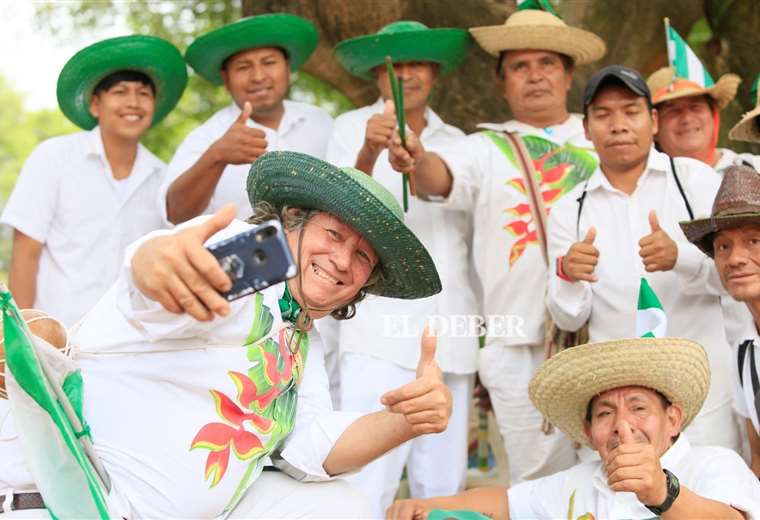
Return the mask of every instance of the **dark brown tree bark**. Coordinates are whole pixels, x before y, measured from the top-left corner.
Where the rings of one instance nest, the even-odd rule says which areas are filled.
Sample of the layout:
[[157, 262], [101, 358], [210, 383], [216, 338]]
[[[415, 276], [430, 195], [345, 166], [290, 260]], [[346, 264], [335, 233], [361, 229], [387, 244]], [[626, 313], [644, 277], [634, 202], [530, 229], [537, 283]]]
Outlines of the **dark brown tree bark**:
[[[567, 24], [593, 31], [605, 40], [609, 53], [599, 62], [576, 70], [569, 104], [572, 111], [579, 111], [582, 88], [590, 75], [604, 65], [615, 63], [631, 66], [646, 75], [667, 63], [663, 18], [668, 16], [674, 28], [685, 37], [697, 20], [707, 15], [722, 44], [706, 61], [710, 70], [739, 71], [743, 75], [757, 72], [760, 66], [755, 53], [747, 52], [746, 47], [755, 43], [760, 33], [760, 15], [756, 8], [756, 0], [636, 0], [563, 0], [554, 4]], [[513, 0], [242, 0], [244, 16], [285, 11], [301, 15], [313, 21], [320, 32], [320, 44], [314, 55], [304, 67], [305, 71], [333, 85], [358, 106], [372, 102], [378, 95], [374, 85], [351, 76], [342, 69], [331, 52], [335, 44], [344, 39], [374, 32], [387, 23], [401, 19], [418, 20], [432, 27], [466, 27], [501, 24], [516, 8]], [[434, 93], [430, 104], [446, 121], [471, 132], [479, 122], [498, 122], [509, 118], [508, 108], [495, 85], [495, 59], [475, 45], [463, 65], [449, 77], [444, 79]], [[737, 105], [723, 117], [724, 133], [733, 125], [742, 109]], [[742, 91], [746, 97], [750, 82], [746, 81]], [[727, 3], [733, 5], [727, 10], [719, 7]], [[741, 26], [740, 20], [752, 20]]]

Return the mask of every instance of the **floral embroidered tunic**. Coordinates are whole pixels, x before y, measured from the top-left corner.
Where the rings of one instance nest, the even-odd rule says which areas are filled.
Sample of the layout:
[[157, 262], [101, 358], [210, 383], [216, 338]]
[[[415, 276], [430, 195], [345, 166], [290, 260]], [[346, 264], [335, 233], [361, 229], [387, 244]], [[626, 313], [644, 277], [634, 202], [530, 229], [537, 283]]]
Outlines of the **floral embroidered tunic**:
[[[214, 517], [235, 506], [248, 487], [255, 495], [255, 481], [264, 466], [272, 463], [298, 480], [328, 480], [322, 464], [340, 435], [359, 415], [332, 411], [321, 340], [316, 332], [298, 333], [288, 319], [285, 284], [278, 284], [257, 294], [232, 303], [230, 316], [200, 323], [185, 315], [174, 315], [136, 291], [129, 272], [131, 256], [141, 242], [131, 245], [118, 282], [87, 316], [75, 332], [76, 358], [82, 369], [85, 388], [84, 415], [90, 425], [95, 446], [121, 497], [128, 501], [135, 517]], [[236, 220], [208, 242], [216, 241], [249, 229], [249, 225]], [[196, 224], [207, 217], [199, 217], [186, 225]]]

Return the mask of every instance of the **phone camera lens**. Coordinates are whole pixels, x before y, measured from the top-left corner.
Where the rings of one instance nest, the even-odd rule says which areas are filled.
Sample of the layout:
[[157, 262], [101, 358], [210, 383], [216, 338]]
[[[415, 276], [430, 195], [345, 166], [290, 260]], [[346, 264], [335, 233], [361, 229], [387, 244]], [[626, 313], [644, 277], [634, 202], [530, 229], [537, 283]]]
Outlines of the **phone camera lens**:
[[253, 260], [255, 264], [260, 265], [264, 264], [265, 263], [267, 258], [265, 253], [261, 250], [256, 250], [253, 254]]

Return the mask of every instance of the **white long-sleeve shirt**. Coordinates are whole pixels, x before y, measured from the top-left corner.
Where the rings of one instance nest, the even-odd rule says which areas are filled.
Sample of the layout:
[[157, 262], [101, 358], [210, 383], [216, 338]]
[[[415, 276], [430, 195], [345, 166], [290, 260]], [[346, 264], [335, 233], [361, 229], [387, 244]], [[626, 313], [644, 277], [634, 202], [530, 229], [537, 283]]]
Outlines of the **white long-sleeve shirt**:
[[[327, 335], [334, 335], [341, 351], [359, 353], [387, 360], [409, 369], [415, 369], [418, 364], [420, 339], [424, 325], [430, 317], [438, 333], [436, 359], [444, 372], [464, 374], [477, 371], [477, 337], [466, 330], [468, 317], [480, 315], [472, 285], [470, 254], [472, 214], [467, 211], [454, 211], [415, 198], [409, 195], [409, 210], [405, 215], [405, 223], [428, 249], [437, 267], [443, 288], [441, 293], [427, 298], [412, 300], [394, 299], [370, 295], [358, 305], [358, 314], [351, 320], [337, 322], [331, 318], [320, 319], [319, 328]], [[328, 144], [327, 161], [338, 166], [354, 166], [365, 137], [367, 122], [373, 115], [383, 113], [384, 101], [380, 99], [375, 103], [341, 115], [336, 119], [334, 129]], [[427, 108], [425, 114], [427, 124], [420, 136], [425, 147], [433, 151], [456, 143], [465, 136], [462, 131], [443, 122], [432, 109]], [[387, 150], [382, 150], [372, 171], [373, 178], [389, 190], [402, 203], [402, 177], [390, 167]]]
[[[244, 447], [231, 444], [224, 475], [210, 488], [207, 461], [211, 451], [204, 446], [191, 449], [194, 440], [204, 426], [217, 423], [238, 427], [221, 418], [220, 407], [232, 410], [230, 402], [247, 413], [251, 411], [241, 401], [231, 373], [248, 374], [252, 366], [245, 343], [254, 321], [255, 297], [251, 296], [232, 302], [230, 316], [200, 323], [187, 315], [172, 314], [141, 294], [132, 283], [129, 260], [141, 241], [131, 246], [117, 283], [85, 318], [71, 340], [78, 350], [74, 356], [82, 370], [85, 388], [84, 415], [90, 425], [95, 446], [120, 495], [128, 499], [136, 517], [212, 518], [222, 511], [243, 479], [250, 462], [239, 453]], [[337, 439], [359, 415], [332, 411], [322, 346], [318, 333], [312, 330], [305, 367], [299, 388], [294, 429], [280, 446], [282, 459], [287, 462], [289, 473], [302, 480], [325, 480], [331, 478], [324, 470], [322, 465]], [[279, 343], [282, 324], [278, 303], [285, 285], [279, 284], [263, 291], [263, 302], [271, 311], [273, 321], [268, 338]], [[214, 242], [251, 228], [247, 223], [235, 221], [209, 241]], [[266, 434], [245, 421], [244, 429], [266, 440]], [[228, 397], [229, 401], [215, 399], [212, 389]], [[207, 217], [199, 217], [186, 224], [196, 223]], [[223, 440], [206, 439], [212, 444]]]
[[[554, 266], [558, 257], [565, 255], [572, 244], [583, 239], [591, 226], [596, 228], [595, 246], [600, 252], [594, 273], [598, 282], [569, 282], [558, 277], [555, 270], [549, 272], [548, 308], [560, 328], [576, 331], [588, 318], [590, 341], [598, 341], [636, 336], [636, 313], [640, 278], [644, 275], [660, 300], [668, 320], [668, 336], [692, 339], [705, 347], [710, 362], [711, 386], [702, 414], [730, 404], [733, 393], [732, 354], [726, 338], [720, 296], [725, 295], [712, 260], [687, 241], [677, 222], [690, 219], [671, 170], [668, 156], [651, 149], [645, 172], [639, 178], [635, 191], [629, 195], [613, 187], [599, 168], [590, 179], [577, 228], [578, 198], [584, 190], [584, 183], [577, 186], [574, 192], [556, 204], [549, 218], [549, 256]], [[719, 176], [704, 163], [692, 159], [675, 158], [679, 178], [696, 219], [708, 216], [720, 181]], [[646, 273], [639, 252], [639, 240], [651, 233], [648, 217], [651, 210], [655, 210], [661, 227], [678, 245], [678, 256], [674, 269], [666, 272]]]

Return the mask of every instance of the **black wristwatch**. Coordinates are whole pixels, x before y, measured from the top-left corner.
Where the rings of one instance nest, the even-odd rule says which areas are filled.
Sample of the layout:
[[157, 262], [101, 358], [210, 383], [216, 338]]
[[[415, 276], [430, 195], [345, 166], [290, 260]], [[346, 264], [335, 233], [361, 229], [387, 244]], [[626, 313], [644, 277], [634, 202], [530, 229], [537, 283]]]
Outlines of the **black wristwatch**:
[[680, 493], [680, 485], [676, 476], [667, 469], [662, 469], [666, 476], [666, 481], [667, 495], [665, 501], [658, 506], [645, 505], [654, 514], [659, 516], [668, 511]]

